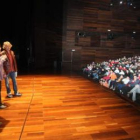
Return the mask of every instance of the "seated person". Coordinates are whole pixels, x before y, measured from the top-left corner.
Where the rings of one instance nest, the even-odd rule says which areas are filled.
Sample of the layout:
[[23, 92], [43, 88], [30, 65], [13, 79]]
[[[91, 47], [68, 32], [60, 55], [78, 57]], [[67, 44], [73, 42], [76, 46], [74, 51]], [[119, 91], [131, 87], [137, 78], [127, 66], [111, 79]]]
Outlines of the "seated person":
[[132, 93], [132, 101], [136, 101], [136, 94], [140, 94], [140, 84], [138, 84], [136, 85], [135, 86], [132, 90], [130, 90], [127, 95], [129, 98]]

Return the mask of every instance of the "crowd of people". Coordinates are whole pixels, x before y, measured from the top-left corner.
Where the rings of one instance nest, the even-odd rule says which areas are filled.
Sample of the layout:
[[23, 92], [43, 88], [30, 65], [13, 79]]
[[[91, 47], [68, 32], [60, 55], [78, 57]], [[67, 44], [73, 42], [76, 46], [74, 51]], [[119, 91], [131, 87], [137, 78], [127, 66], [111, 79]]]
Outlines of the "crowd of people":
[[86, 75], [94, 80], [98, 81], [101, 85], [106, 87], [123, 95], [129, 98], [134, 102], [137, 100], [138, 100], [138, 96], [140, 93], [140, 56], [129, 57], [125, 57], [125, 56], [123, 57], [118, 59], [106, 61], [99, 63], [91, 62], [93, 63], [87, 64], [87, 66], [83, 68], [83, 73], [87, 74]]
[[[11, 50], [12, 46], [12, 44], [8, 41], [6, 41], [4, 42], [2, 48], [0, 45], [0, 109], [3, 109], [7, 107], [7, 106], [2, 103], [1, 92], [1, 86], [3, 85], [1, 85], [3, 78], [5, 81], [5, 85], [7, 94], [7, 98], [11, 98], [15, 96], [16, 97], [20, 97], [22, 94], [18, 92], [17, 84], [16, 80], [17, 74], [17, 65], [15, 55], [13, 51]], [[11, 78], [13, 86], [14, 94], [11, 93], [11, 90], [9, 82], [9, 78]]]

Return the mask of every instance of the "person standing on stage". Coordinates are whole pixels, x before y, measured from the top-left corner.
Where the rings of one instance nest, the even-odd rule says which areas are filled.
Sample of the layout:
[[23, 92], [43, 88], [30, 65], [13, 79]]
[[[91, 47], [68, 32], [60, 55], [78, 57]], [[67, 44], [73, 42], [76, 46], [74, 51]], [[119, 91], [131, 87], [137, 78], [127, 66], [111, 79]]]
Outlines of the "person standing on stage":
[[[3, 104], [2, 105], [1, 92], [2, 85], [1, 84], [4, 77], [6, 76], [3, 68], [3, 62], [7, 59], [6, 55], [2, 55], [4, 56], [0, 56], [0, 109], [3, 109], [7, 107]], [[0, 53], [1, 51], [1, 46], [0, 48]]]
[[1, 52], [1, 55], [5, 54], [7, 56], [7, 60], [3, 63], [4, 69], [6, 73], [5, 84], [7, 92], [7, 96], [8, 98], [12, 98], [13, 96], [11, 93], [11, 91], [9, 83], [9, 78], [13, 79], [12, 80], [13, 88], [14, 92], [14, 96], [17, 96], [18, 97], [22, 95], [22, 94], [18, 92], [17, 84], [16, 80], [17, 72], [17, 65], [14, 53], [11, 49], [12, 45], [10, 42], [7, 41], [3, 43], [3, 47], [4, 51]]

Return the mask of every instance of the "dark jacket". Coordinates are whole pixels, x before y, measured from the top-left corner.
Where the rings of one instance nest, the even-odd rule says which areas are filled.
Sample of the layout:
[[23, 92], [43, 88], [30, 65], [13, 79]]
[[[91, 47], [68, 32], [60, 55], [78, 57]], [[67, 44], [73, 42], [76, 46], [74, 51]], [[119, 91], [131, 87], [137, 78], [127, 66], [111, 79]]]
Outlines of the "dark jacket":
[[[9, 58], [7, 56], [7, 59], [3, 64], [4, 69], [6, 74], [8, 74], [10, 71], [11, 67], [9, 62]], [[10, 51], [12, 58], [13, 63], [14, 71], [17, 72], [17, 65], [15, 57], [14, 52], [10, 50]], [[3, 51], [1, 54], [1, 55], [6, 54], [8, 56], [6, 51]]]

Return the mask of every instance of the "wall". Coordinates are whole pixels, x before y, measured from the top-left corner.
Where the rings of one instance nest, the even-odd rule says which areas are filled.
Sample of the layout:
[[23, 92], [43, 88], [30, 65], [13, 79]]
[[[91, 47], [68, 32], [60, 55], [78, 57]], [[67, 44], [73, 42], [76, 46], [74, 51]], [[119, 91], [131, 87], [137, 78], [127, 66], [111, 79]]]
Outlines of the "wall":
[[[33, 38], [34, 54], [33, 54], [35, 59], [34, 62], [35, 69], [53, 69], [54, 65], [55, 63], [55, 66], [57, 62], [57, 66], [61, 61], [62, 43], [62, 19], [63, 3], [62, 1], [46, 0], [48, 1], [44, 0], [41, 1], [35, 0], [34, 3], [33, 21]], [[57, 5], [61, 4], [60, 5], [60, 6]]]
[[[122, 6], [116, 4], [112, 7], [110, 7], [110, 0], [74, 0], [68, 1], [70, 0], [65, 0], [64, 19], [63, 24], [64, 22], [63, 31], [63, 45], [62, 49], [63, 53], [63, 68], [73, 69], [76, 70], [80, 69], [87, 64], [93, 61], [100, 62], [106, 60], [113, 59], [121, 57], [126, 56], [140, 55], [140, 39], [139, 41], [140, 25], [139, 15], [140, 11], [138, 6], [136, 9], [127, 6], [126, 4]], [[109, 28], [112, 32], [107, 32]], [[136, 31], [136, 34], [133, 34], [133, 31]], [[76, 50], [73, 53], [72, 50]], [[137, 5], [139, 4], [137, 1]], [[72, 58], [72, 63], [71, 61]]]

